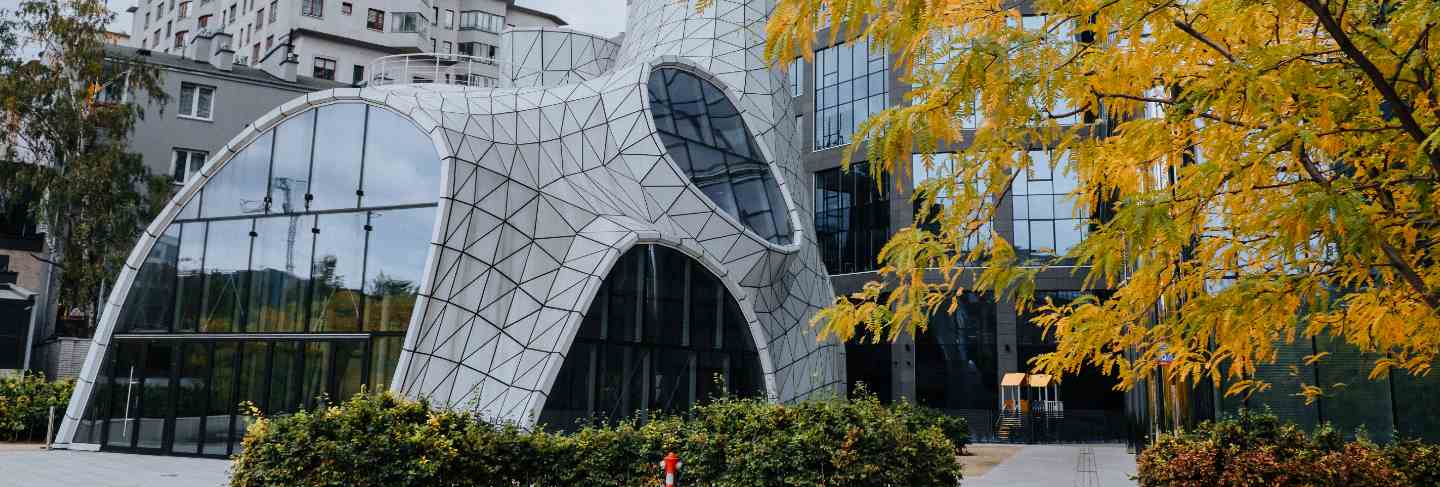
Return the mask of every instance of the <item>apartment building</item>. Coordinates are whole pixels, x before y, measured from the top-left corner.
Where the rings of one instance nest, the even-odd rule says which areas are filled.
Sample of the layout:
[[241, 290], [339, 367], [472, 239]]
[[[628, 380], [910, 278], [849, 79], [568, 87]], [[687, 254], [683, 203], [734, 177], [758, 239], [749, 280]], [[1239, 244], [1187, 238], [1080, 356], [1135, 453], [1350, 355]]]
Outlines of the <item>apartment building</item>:
[[[508, 27], [555, 27], [567, 25], [559, 16], [516, 5], [513, 0], [343, 0], [140, 0], [140, 4], [127, 10], [134, 16], [130, 46], [164, 53], [179, 54], [203, 31], [228, 33], [236, 63], [259, 68], [278, 76], [290, 69], [314, 78], [358, 85], [368, 80], [367, 66], [378, 57], [395, 54], [431, 53], [495, 58], [498, 51], [500, 32]], [[477, 84], [493, 86], [498, 77], [495, 66], [473, 69]]]

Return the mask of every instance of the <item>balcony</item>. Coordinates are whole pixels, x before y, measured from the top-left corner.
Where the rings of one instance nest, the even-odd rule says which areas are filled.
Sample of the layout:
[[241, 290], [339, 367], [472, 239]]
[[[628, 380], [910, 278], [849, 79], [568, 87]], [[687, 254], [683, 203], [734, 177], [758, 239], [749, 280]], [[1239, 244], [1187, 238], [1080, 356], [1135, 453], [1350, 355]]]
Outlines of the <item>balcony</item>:
[[481, 87], [498, 87], [498, 62], [492, 58], [455, 54], [421, 53], [419, 54], [401, 54], [381, 57], [374, 60], [366, 68], [369, 77], [365, 83], [367, 87], [401, 84], [426, 84], [431, 83]]

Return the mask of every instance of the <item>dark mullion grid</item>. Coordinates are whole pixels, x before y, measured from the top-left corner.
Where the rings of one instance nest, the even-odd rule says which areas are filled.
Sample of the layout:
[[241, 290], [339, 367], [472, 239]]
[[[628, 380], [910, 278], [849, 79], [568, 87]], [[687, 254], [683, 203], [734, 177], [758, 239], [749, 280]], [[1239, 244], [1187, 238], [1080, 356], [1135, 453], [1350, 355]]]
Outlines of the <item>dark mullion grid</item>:
[[256, 219], [250, 219], [249, 246], [246, 269], [241, 279], [240, 299], [236, 304], [240, 319], [236, 326], [241, 332], [249, 331], [250, 327], [249, 305], [251, 296], [251, 282], [253, 278], [253, 271], [255, 247], [255, 242], [258, 236]]
[[234, 353], [233, 369], [231, 380], [231, 397], [227, 399], [231, 404], [226, 407], [228, 422], [226, 440], [226, 455], [233, 455], [236, 442], [236, 424], [238, 420], [238, 406], [241, 393], [240, 388], [241, 378], [244, 372], [246, 341], [235, 342]]
[[356, 196], [356, 201], [355, 208], [360, 208], [363, 203], [366, 169], [365, 171], [367, 157], [369, 118], [371, 107], [367, 104], [365, 107], [362, 125], [362, 132], [360, 140], [360, 161], [358, 185], [355, 192]]
[[[312, 316], [312, 306], [314, 306], [315, 282], [315, 252], [318, 246], [317, 240], [320, 233], [319, 221], [319, 214], [311, 217], [310, 244], [310, 261], [306, 263], [308, 268], [306, 284], [301, 297], [302, 320], [301, 327], [302, 332], [311, 332]], [[307, 193], [307, 206], [309, 195]]]
[[194, 342], [195, 344], [205, 346], [208, 359], [208, 364], [204, 386], [204, 392], [201, 411], [199, 415], [198, 436], [195, 453], [199, 455], [203, 454], [208, 432], [208, 420], [210, 415], [213, 396], [215, 373], [217, 366], [216, 344], [212, 342]]

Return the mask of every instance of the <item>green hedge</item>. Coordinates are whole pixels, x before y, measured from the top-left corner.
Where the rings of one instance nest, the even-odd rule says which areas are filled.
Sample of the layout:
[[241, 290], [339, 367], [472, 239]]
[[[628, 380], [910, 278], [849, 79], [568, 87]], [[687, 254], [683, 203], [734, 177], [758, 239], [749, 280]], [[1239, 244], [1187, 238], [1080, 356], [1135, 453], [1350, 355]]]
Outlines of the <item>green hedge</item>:
[[383, 395], [358, 395], [342, 404], [279, 418], [262, 418], [251, 426], [232, 468], [232, 486], [290, 485], [295, 486], [468, 485], [619, 486], [660, 485], [658, 462], [666, 452], [674, 451], [683, 459], [683, 485], [744, 486], [792, 485], [869, 486], [955, 486], [961, 476], [958, 451], [944, 429], [957, 427], [953, 421], [940, 421], [906, 406], [888, 407], [873, 399], [812, 401], [782, 406], [755, 400], [723, 399], [694, 409], [686, 415], [654, 418], [644, 423], [628, 421], [612, 425], [583, 427], [572, 433], [526, 432], [512, 426], [494, 426], [466, 413], [431, 410], [429, 403]]
[[1294, 486], [1440, 486], [1440, 447], [1411, 440], [1399, 441], [1383, 447], [1365, 440], [1346, 442], [1340, 433], [1326, 425], [1309, 434], [1292, 424], [1282, 422], [1272, 413], [1243, 411], [1236, 417], [1202, 424], [1193, 431], [1163, 435], [1138, 458], [1138, 478], [1140, 486], [1240, 486], [1271, 487]]
[[47, 381], [43, 374], [25, 374], [0, 379], [0, 441], [43, 441], [46, 432], [50, 406], [55, 406], [58, 427], [58, 418], [62, 416], [73, 391], [74, 384], [73, 380]]

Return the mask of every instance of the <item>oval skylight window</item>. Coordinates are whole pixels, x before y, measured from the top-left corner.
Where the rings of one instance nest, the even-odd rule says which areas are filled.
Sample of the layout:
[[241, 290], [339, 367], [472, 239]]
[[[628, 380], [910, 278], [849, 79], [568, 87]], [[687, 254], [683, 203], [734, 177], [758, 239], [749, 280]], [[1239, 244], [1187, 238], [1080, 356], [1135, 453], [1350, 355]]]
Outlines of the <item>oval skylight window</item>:
[[718, 206], [762, 238], [776, 244], [789, 244], [792, 234], [787, 208], [775, 178], [737, 109], [717, 86], [690, 72], [675, 68], [663, 67], [654, 71], [648, 81], [651, 111], [669, 155], [698, 187]]

